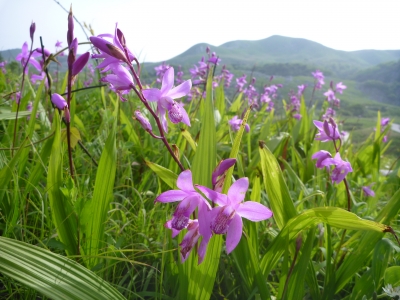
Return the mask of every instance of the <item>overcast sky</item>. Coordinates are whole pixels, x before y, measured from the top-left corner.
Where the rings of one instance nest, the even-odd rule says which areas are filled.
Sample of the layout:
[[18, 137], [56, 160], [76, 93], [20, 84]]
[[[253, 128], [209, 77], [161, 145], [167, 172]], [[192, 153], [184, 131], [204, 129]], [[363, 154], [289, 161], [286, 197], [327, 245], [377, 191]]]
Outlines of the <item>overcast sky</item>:
[[[124, 33], [129, 47], [142, 61], [160, 61], [169, 59], [185, 51], [197, 43], [204, 42], [217, 46], [229, 41], [238, 40], [257, 40], [276, 35], [305, 38], [335, 49], [349, 51], [365, 49], [376, 49], [381, 50], [400, 49], [400, 40], [398, 32], [400, 25], [400, 0], [363, 1], [355, 0], [338, 0], [334, 1], [314, 0], [267, 0], [263, 1], [211, 0], [194, 1], [188, 0], [140, 0], [58, 0], [67, 9], [72, 4], [74, 14], [80, 22], [91, 24], [96, 34], [113, 33], [116, 21]], [[46, 48], [53, 50], [58, 39], [66, 44], [67, 14], [54, 0], [0, 0], [0, 50], [20, 48], [24, 42], [29, 40], [29, 27], [32, 20], [36, 23], [35, 46], [39, 46], [39, 35], [43, 38]], [[75, 35], [79, 41], [85, 41], [86, 37], [79, 25], [75, 23]]]

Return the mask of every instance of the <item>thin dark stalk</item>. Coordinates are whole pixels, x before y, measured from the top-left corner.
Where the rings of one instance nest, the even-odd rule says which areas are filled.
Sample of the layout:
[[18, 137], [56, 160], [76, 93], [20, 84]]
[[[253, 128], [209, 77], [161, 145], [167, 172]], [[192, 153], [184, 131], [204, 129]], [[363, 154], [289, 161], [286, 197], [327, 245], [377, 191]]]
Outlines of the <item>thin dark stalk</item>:
[[98, 164], [96, 160], [92, 157], [90, 153], [80, 140], [78, 140], [78, 143], [82, 150], [89, 156], [92, 161], [96, 166], [97, 168], [98, 166]]
[[[71, 94], [77, 92], [84, 90], [96, 88], [107, 86], [106, 84], [102, 84], [100, 85], [85, 87], [74, 90], [71, 91]], [[64, 93], [60, 95], [64, 96], [68, 95], [68, 92]]]
[[[68, 153], [70, 172], [71, 176], [74, 180], [74, 170], [72, 157], [71, 138], [70, 136], [71, 132], [70, 125], [70, 121], [68, 121], [64, 123], [66, 123], [67, 133], [67, 139]], [[71, 98], [72, 82], [72, 64], [69, 64], [68, 69], [68, 76], [67, 95], [67, 102], [68, 106], [67, 109], [70, 109]], [[70, 52], [72, 51], [70, 48]]]
[[[15, 146], [16, 136], [18, 120], [18, 116], [20, 107], [20, 103], [22, 98], [23, 89], [25, 81], [25, 72], [32, 54], [33, 44], [33, 38], [31, 41], [31, 46], [29, 55], [27, 59], [23, 68], [22, 80], [20, 89], [20, 93], [19, 98], [17, 94], [16, 93], [17, 108], [15, 121], [14, 126], [13, 140], [11, 149], [13, 149]], [[12, 150], [11, 154], [12, 156], [14, 155], [14, 151]]]
[[[24, 148], [31, 147], [29, 146], [34, 145], [42, 142], [46, 140], [54, 135], [54, 132], [52, 133], [48, 136], [44, 138], [33, 143], [31, 142], [30, 144], [23, 147]], [[22, 147], [17, 147], [15, 148], [0, 148], [0, 150], [4, 151], [9, 150], [18, 150]]]

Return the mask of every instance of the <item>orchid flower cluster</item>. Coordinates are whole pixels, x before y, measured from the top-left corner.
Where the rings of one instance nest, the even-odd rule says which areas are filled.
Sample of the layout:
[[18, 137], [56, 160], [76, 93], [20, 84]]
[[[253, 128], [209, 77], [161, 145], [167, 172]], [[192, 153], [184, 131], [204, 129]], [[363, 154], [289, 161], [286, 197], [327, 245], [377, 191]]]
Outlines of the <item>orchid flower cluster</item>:
[[[335, 156], [333, 158], [330, 152], [323, 150], [321, 150], [312, 155], [312, 159], [317, 159], [316, 167], [321, 169], [325, 168], [329, 171], [331, 166], [335, 167], [331, 174], [331, 178], [332, 182], [339, 183], [344, 180], [348, 173], [353, 171], [350, 163], [346, 161], [342, 160], [339, 150], [340, 150], [341, 140], [338, 128], [334, 120], [330, 117], [329, 122], [326, 119], [324, 122], [318, 121], [314, 121], [314, 125], [316, 126], [319, 131], [316, 136], [315, 140], [319, 140], [322, 142], [327, 142], [332, 141], [334, 145], [336, 152]], [[339, 145], [336, 144], [336, 141], [339, 141]]]
[[332, 118], [336, 116], [336, 112], [333, 107], [340, 107], [340, 99], [336, 97], [337, 92], [338, 93], [342, 94], [343, 90], [347, 88], [342, 82], [337, 83], [335, 88], [334, 89], [334, 84], [332, 80], [330, 84], [330, 88], [326, 93], [325, 91], [324, 96], [326, 96], [326, 101], [328, 101], [331, 105], [331, 107], [328, 107], [324, 115], [323, 114], [323, 119], [327, 119]]
[[289, 96], [291, 103], [286, 105], [286, 109], [294, 119], [300, 120], [302, 116], [300, 115], [301, 98], [307, 86], [303, 84], [298, 86], [298, 90], [295, 94], [293, 90], [290, 91]]
[[[382, 118], [381, 123], [381, 130], [382, 132], [386, 129], [386, 125], [387, 127], [390, 121], [390, 118]], [[388, 139], [389, 138], [385, 135], [382, 140], [385, 144], [387, 141]]]
[[[236, 159], [227, 159], [220, 162], [212, 174], [212, 189], [199, 185], [193, 185], [192, 174], [190, 170], [185, 170], [178, 176], [177, 183], [178, 190], [173, 190], [167, 191], [159, 195], [154, 202], [170, 203], [168, 202], [180, 202], [177, 206], [172, 218], [166, 222], [165, 227], [172, 230], [172, 238], [185, 228], [187, 231], [180, 245], [180, 251], [181, 261], [184, 262], [188, 257], [195, 245], [201, 240], [198, 250], [198, 264], [202, 262], [205, 256], [208, 244], [212, 236], [216, 234], [226, 234], [226, 250], [228, 254], [234, 250], [240, 241], [242, 234], [243, 223], [242, 217], [255, 222], [268, 219], [273, 215], [272, 211], [260, 203], [252, 201], [244, 201], [245, 195], [249, 185], [248, 178], [242, 178], [233, 183], [226, 194], [221, 193], [227, 171], [236, 163]], [[190, 215], [194, 215], [197, 207], [198, 219], [190, 219]]]

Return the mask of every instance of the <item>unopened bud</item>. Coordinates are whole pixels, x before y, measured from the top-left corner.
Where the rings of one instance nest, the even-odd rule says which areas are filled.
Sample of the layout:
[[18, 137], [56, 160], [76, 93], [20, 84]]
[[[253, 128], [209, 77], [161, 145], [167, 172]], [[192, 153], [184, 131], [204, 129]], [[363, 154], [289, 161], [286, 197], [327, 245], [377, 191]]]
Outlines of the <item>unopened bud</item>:
[[120, 42], [123, 47], [126, 47], [126, 41], [124, 35], [120, 29], [118, 27], [117, 30], [117, 36]]
[[109, 51], [111, 56], [112, 56], [129, 64], [131, 62], [127, 61], [127, 60], [125, 55], [123, 51], [122, 53], [122, 50], [112, 44], [107, 43], [106, 46], [107, 47]]
[[300, 250], [302, 243], [302, 236], [303, 235], [299, 234], [296, 239], [296, 251], [298, 252]]
[[70, 10], [70, 11], [68, 15], [68, 23], [67, 40], [68, 45], [69, 47], [74, 38], [73, 32], [74, 30], [74, 23], [72, 9], [72, 5], [71, 3]]
[[142, 113], [138, 110], [135, 111], [135, 116], [136, 118], [144, 129], [147, 131], [152, 131], [152, 127], [148, 119], [142, 115]]
[[36, 27], [35, 23], [32, 21], [30, 28], [30, 36], [32, 42], [33, 40], [33, 39]]

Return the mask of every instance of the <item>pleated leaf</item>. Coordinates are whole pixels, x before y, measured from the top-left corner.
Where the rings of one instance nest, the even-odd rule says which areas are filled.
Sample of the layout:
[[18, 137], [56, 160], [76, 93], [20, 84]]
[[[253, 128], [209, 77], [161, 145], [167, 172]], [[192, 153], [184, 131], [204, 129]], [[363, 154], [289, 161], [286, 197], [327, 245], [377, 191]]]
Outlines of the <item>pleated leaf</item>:
[[79, 300], [93, 299], [94, 300], [125, 299], [115, 288], [92, 272], [82, 266], [76, 262], [67, 258], [38, 247], [21, 242], [16, 240], [0, 237], [0, 247], [1, 251], [0, 260], [0, 272], [52, 299]]

